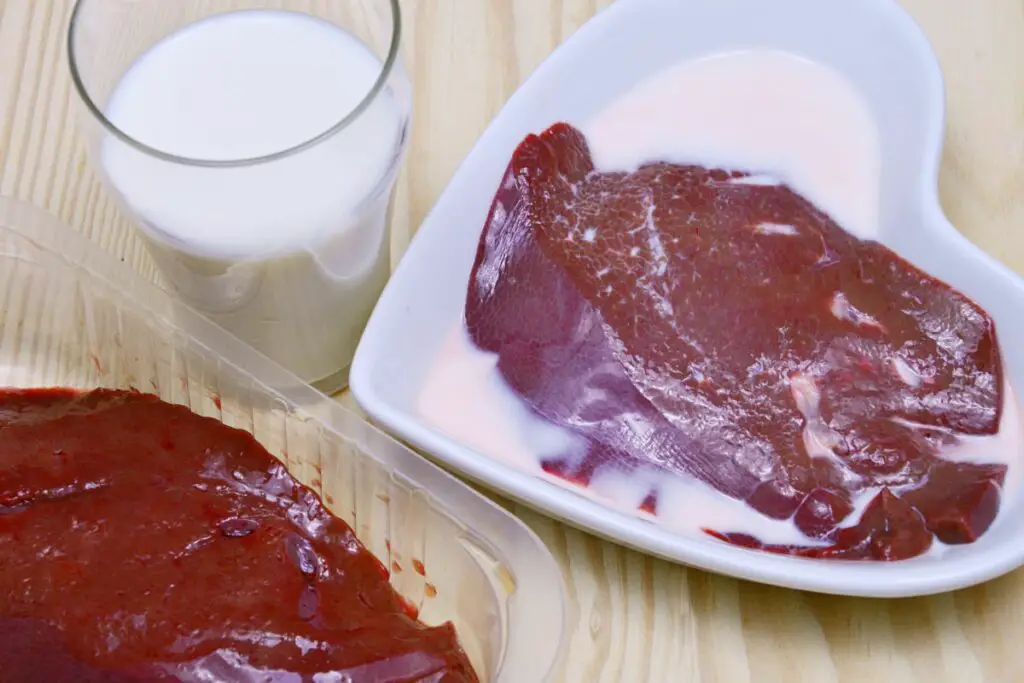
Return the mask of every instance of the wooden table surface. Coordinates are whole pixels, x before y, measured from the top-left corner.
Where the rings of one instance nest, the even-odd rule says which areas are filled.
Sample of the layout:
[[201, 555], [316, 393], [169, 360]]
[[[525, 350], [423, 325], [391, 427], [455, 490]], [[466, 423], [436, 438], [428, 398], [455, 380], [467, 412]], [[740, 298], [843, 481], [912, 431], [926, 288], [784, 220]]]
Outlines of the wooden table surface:
[[[973, 683], [1024, 680], [1024, 570], [970, 590], [923, 599], [879, 601], [818, 596], [727, 579], [652, 559], [513, 506], [516, 512], [543, 538], [559, 561], [567, 578], [571, 633], [567, 660], [561, 679], [568, 683], [782, 682], [881, 681]], [[416, 90], [411, 156], [400, 182], [395, 228], [395, 252], [400, 255], [411, 235], [479, 134], [521, 81], [561, 42], [611, 0], [407, 0], [405, 56]], [[1019, 0], [902, 0], [936, 46], [948, 87], [948, 133], [940, 187], [949, 218], [980, 246], [1024, 274], [1024, 4]], [[66, 70], [63, 43], [71, 0], [0, 0], [0, 193], [27, 199], [55, 214], [151, 277], [156, 273], [146, 253], [93, 174], [76, 129], [76, 103]]]

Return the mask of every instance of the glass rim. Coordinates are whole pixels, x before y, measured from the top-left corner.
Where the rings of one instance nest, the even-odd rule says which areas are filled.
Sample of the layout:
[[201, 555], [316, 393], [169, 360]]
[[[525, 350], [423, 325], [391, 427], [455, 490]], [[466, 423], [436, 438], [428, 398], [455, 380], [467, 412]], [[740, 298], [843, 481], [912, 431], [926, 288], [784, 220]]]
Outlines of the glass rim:
[[376, 81], [354, 108], [324, 131], [300, 143], [281, 150], [257, 156], [235, 159], [212, 160], [177, 155], [146, 144], [125, 132], [108, 118], [89, 93], [78, 65], [75, 47], [75, 38], [84, 4], [93, 0], [75, 0], [69, 23], [66, 40], [67, 59], [74, 88], [89, 112], [108, 132], [126, 144], [145, 154], [176, 164], [203, 167], [237, 167], [252, 166], [285, 159], [317, 146], [349, 126], [374, 102], [384, 88], [393, 71], [398, 58], [401, 36], [401, 12], [398, 0], [389, 0], [392, 19], [391, 39], [387, 54]]

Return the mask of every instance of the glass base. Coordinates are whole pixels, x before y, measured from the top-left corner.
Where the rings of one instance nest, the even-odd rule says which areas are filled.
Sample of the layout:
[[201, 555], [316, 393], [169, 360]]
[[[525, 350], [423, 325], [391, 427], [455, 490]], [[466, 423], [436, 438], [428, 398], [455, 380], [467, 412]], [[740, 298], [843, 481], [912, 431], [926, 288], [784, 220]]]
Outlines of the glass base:
[[309, 383], [316, 389], [329, 396], [335, 396], [345, 391], [348, 387], [350, 366], [347, 366], [335, 373], [319, 380]]

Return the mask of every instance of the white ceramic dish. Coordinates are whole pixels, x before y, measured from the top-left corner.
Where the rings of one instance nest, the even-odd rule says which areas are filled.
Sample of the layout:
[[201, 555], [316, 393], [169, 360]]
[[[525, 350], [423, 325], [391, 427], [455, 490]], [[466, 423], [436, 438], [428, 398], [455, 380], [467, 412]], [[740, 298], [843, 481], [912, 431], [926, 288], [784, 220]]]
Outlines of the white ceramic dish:
[[936, 593], [985, 581], [1024, 564], [1024, 500], [1007, 500], [1000, 518], [977, 543], [951, 548], [940, 557], [927, 556], [896, 563], [821, 561], [759, 553], [692, 536], [679, 535], [633, 515], [616, 512], [563, 486], [512, 468], [452, 441], [424, 422], [412, 409], [415, 393], [443, 337], [461, 317], [468, 277], [489, 205], [512, 151], [525, 134], [542, 130], [555, 121], [582, 122], [645, 76], [683, 61], [723, 51], [747, 48], [768, 48], [789, 51], [830, 66], [847, 76], [870, 104], [879, 127], [882, 149], [881, 196], [881, 240], [913, 263], [975, 298], [996, 320], [1011, 381], [1020, 388], [1024, 379], [1024, 282], [964, 239], [943, 215], [936, 191], [944, 123], [944, 90], [938, 62], [918, 27], [893, 0], [824, 1], [810, 0], [619, 0], [560, 47], [512, 97], [473, 149], [419, 231], [376, 308], [353, 363], [351, 384], [357, 400], [375, 420], [452, 468], [480, 482], [572, 524], [643, 551], [719, 573], [782, 586], [841, 594], [890, 597]]

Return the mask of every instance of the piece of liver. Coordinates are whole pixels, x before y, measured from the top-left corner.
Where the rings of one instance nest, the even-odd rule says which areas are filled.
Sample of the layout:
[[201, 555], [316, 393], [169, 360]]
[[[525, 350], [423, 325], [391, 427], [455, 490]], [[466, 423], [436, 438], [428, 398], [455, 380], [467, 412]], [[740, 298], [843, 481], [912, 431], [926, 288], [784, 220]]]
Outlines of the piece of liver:
[[245, 683], [308, 683], [313, 681], [475, 683], [478, 679], [458, 644], [452, 624], [427, 628], [389, 584], [387, 569], [359, 543], [351, 528], [327, 510], [314, 492], [303, 486], [249, 434], [148, 395], [116, 391], [33, 390], [0, 392], [0, 681], [8, 683], [134, 683], [143, 681]]
[[[534, 413], [583, 437], [587, 451], [547, 461], [546, 470], [585, 486], [599, 470], [653, 470], [700, 479], [772, 518], [791, 519], [809, 538], [807, 546], [769, 546], [729, 529], [707, 529], [714, 536], [742, 545], [811, 556], [895, 560], [921, 554], [936, 537], [946, 543], [970, 543], [987, 529], [998, 511], [1005, 465], [954, 463], [939, 457], [939, 448], [965, 437], [997, 433], [1003, 404], [1003, 375], [993, 320], [969, 298], [919, 270], [881, 244], [854, 237], [792, 189], [743, 172], [655, 162], [630, 173], [596, 171], [583, 135], [567, 124], [557, 124], [540, 135], [530, 135], [517, 147], [495, 198], [479, 244], [466, 298], [466, 325], [476, 346], [498, 354], [498, 370]], [[855, 495], [864, 489], [878, 492], [862, 515], [852, 515]], [[659, 491], [653, 489], [642, 507], [657, 513]]]

